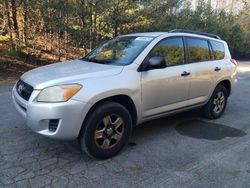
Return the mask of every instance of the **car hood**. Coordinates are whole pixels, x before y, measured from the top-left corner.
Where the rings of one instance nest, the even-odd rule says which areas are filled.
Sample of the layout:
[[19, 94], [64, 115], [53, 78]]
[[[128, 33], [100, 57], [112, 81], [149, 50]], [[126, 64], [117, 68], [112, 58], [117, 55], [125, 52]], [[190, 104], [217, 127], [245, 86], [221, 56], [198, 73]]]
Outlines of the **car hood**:
[[75, 60], [61, 63], [57, 63], [37, 68], [30, 71], [22, 75], [21, 80], [22, 80], [32, 86], [36, 89], [42, 89], [54, 85], [62, 84], [75, 83], [84, 79], [96, 77], [100, 77], [109, 76], [113, 75], [118, 74], [123, 70], [123, 66], [108, 65], [102, 64], [93, 63], [80, 60]]

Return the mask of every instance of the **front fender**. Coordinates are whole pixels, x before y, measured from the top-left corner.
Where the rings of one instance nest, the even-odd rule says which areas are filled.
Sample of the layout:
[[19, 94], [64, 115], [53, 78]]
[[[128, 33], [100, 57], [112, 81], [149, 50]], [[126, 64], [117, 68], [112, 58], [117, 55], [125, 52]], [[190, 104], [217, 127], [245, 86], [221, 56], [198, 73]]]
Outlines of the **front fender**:
[[129, 97], [133, 102], [136, 108], [137, 112], [138, 119], [140, 119], [141, 115], [141, 90], [140, 77], [140, 73], [130, 70], [132, 71], [126, 71], [126, 73], [112, 76], [110, 77], [97, 78], [85, 80], [83, 82], [83, 86], [81, 90], [74, 96], [73, 95], [73, 99], [88, 103], [93, 105], [102, 100], [115, 96], [121, 95], [125, 95]]

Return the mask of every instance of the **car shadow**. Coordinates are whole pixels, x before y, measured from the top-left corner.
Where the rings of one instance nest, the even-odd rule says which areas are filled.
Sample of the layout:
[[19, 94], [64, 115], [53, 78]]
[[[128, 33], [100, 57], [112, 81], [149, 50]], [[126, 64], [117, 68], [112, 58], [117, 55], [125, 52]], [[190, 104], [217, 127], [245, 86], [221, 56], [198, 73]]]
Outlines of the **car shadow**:
[[242, 137], [246, 135], [246, 132], [243, 131], [239, 129], [233, 128], [229, 126], [224, 125], [211, 122], [201, 121], [203, 120], [192, 119], [194, 120], [190, 120], [184, 121], [178, 124], [175, 128], [178, 133], [184, 136], [186, 136], [199, 139], [216, 140], [220, 140], [227, 137]]
[[133, 133], [132, 139], [132, 143], [137, 140], [143, 137], [150, 137], [151, 134], [157, 135], [162, 133], [161, 132], [171, 131], [176, 130], [177, 133], [181, 135], [198, 139], [216, 140], [220, 140], [227, 137], [244, 137], [247, 133], [239, 129], [234, 128], [226, 125], [215, 123], [212, 121], [202, 119], [202, 113], [198, 110], [191, 110], [193, 111], [184, 112], [179, 114], [158, 119], [147, 122], [135, 127]]

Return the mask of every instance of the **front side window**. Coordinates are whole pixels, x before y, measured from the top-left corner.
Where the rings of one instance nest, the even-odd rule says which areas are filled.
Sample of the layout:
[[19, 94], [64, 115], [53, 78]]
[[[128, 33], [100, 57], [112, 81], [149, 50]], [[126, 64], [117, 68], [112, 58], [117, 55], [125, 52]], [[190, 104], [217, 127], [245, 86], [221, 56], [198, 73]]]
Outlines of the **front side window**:
[[102, 44], [93, 50], [86, 56], [82, 59], [82, 60], [91, 62], [104, 64], [121, 65], [127, 65], [133, 62], [133, 61], [145, 48], [154, 38], [152, 37], [129, 36], [126, 36], [122, 37], [118, 37], [111, 40]]
[[215, 60], [219, 60], [224, 58], [225, 54], [225, 50], [224, 45], [222, 42], [214, 41], [215, 40], [210, 40], [210, 43], [212, 47], [213, 51], [213, 56]]
[[164, 57], [166, 62], [167, 66], [176, 65], [184, 63], [184, 48], [183, 41], [181, 37], [177, 37], [173, 38], [168, 38], [161, 41], [157, 44], [149, 54], [149, 57], [153, 57], [157, 56]]
[[210, 60], [210, 54], [209, 50], [208, 41], [204, 39], [192, 38], [187, 38], [187, 43], [189, 54], [189, 62], [191, 63], [196, 62], [200, 62]]

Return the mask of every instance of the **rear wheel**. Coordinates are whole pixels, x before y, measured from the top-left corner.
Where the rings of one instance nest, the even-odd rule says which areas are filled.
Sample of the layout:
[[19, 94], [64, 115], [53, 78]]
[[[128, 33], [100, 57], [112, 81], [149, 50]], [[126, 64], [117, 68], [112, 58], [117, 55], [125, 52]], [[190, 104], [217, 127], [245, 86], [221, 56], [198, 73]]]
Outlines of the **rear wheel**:
[[211, 119], [215, 119], [219, 118], [223, 114], [226, 107], [228, 95], [226, 88], [222, 85], [218, 85], [215, 89], [210, 99], [206, 105], [204, 107], [204, 114], [207, 118]]
[[82, 150], [92, 157], [98, 158], [102, 158], [102, 159], [111, 157], [118, 153], [125, 145], [128, 141], [132, 130], [132, 120], [130, 114], [126, 108], [119, 103], [111, 102], [106, 102], [101, 104], [100, 104], [93, 109], [88, 116], [83, 126], [84, 126], [80, 136], [80, 143]]

